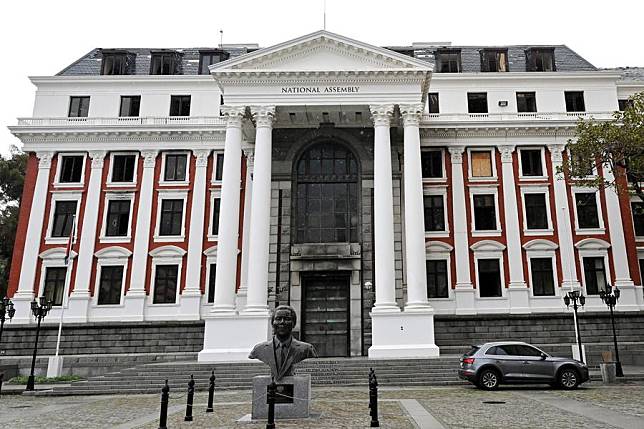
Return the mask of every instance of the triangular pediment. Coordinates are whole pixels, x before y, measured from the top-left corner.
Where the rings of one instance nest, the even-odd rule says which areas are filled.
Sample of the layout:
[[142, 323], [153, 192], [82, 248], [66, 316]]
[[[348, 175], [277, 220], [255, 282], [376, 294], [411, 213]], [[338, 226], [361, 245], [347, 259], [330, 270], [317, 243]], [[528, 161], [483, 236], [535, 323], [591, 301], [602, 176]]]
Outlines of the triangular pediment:
[[268, 71], [283, 72], [363, 71], [424, 71], [431, 72], [432, 68], [431, 64], [384, 48], [374, 46], [322, 30], [311, 34], [266, 48], [211, 66], [210, 70], [214, 74], [236, 72], [264, 72]]

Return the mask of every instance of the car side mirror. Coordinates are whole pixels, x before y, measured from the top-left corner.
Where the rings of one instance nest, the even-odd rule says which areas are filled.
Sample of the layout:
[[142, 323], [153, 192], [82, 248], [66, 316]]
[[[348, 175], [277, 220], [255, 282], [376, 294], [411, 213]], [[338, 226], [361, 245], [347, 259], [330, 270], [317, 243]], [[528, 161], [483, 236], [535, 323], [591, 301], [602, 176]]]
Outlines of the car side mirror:
[[547, 356], [545, 353], [541, 353], [540, 358], [541, 356], [541, 360], [546, 360]]

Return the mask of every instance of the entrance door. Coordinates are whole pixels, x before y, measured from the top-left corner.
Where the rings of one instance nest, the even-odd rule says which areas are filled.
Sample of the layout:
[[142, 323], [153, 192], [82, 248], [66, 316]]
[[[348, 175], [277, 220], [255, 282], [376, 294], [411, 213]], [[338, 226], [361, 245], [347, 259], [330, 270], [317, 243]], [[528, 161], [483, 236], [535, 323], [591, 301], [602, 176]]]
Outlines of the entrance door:
[[349, 274], [333, 273], [312, 273], [303, 275], [303, 293], [302, 336], [303, 340], [314, 345], [320, 357], [341, 356], [349, 356]]

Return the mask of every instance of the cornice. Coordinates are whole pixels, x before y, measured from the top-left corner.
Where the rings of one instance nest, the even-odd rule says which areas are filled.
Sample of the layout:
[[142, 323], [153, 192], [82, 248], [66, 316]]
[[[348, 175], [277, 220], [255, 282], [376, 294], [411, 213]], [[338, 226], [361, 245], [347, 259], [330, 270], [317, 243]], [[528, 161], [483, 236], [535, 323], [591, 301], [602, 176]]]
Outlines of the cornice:
[[527, 126], [523, 127], [519, 126], [515, 127], [508, 126], [506, 127], [482, 127], [462, 128], [452, 127], [430, 128], [420, 128], [421, 138], [429, 139], [434, 138], [454, 138], [463, 139], [470, 138], [493, 137], [497, 138], [518, 137], [573, 137], [575, 134], [575, 126], [563, 127], [549, 127], [545, 126], [541, 127], [531, 126]]
[[500, 80], [535, 79], [549, 80], [566, 79], [572, 79], [576, 80], [585, 79], [618, 79], [622, 75], [618, 73], [598, 70], [599, 71], [581, 71], [559, 72], [514, 72], [492, 73], [475, 72], [453, 73], [434, 73], [431, 80], [446, 81], [456, 81], [461, 80], [465, 81], [472, 80], [478, 81], [493, 80]]
[[223, 71], [213, 76], [220, 84], [230, 86], [269, 85], [274, 86], [280, 84], [326, 84], [345, 83], [347, 79], [353, 79], [362, 83], [385, 84], [418, 83], [425, 81], [429, 72], [410, 69], [392, 69], [390, 70], [347, 70], [335, 71], [331, 70], [321, 71], [296, 71], [274, 70], [255, 70]]
[[18, 130], [11, 129], [12, 133], [24, 143], [116, 143], [123, 142], [134, 143], [157, 142], [198, 142], [202, 141], [219, 142], [223, 142], [225, 138], [225, 130], [201, 130], [179, 131], [78, 131], [62, 131], [58, 130], [40, 131], [35, 131]]

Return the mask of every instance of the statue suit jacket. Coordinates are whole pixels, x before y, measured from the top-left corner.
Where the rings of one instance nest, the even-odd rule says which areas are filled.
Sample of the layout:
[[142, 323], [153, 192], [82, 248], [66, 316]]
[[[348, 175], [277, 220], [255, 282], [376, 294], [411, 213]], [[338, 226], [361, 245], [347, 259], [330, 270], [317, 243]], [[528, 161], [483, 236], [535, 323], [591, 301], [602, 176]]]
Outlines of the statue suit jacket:
[[249, 359], [257, 359], [269, 365], [271, 370], [271, 374], [276, 382], [280, 381], [283, 377], [292, 375], [293, 366], [297, 363], [305, 359], [318, 357], [314, 347], [308, 343], [302, 342], [292, 338], [287, 357], [279, 369], [277, 366], [273, 344], [273, 337], [269, 341], [257, 344], [250, 353]]

